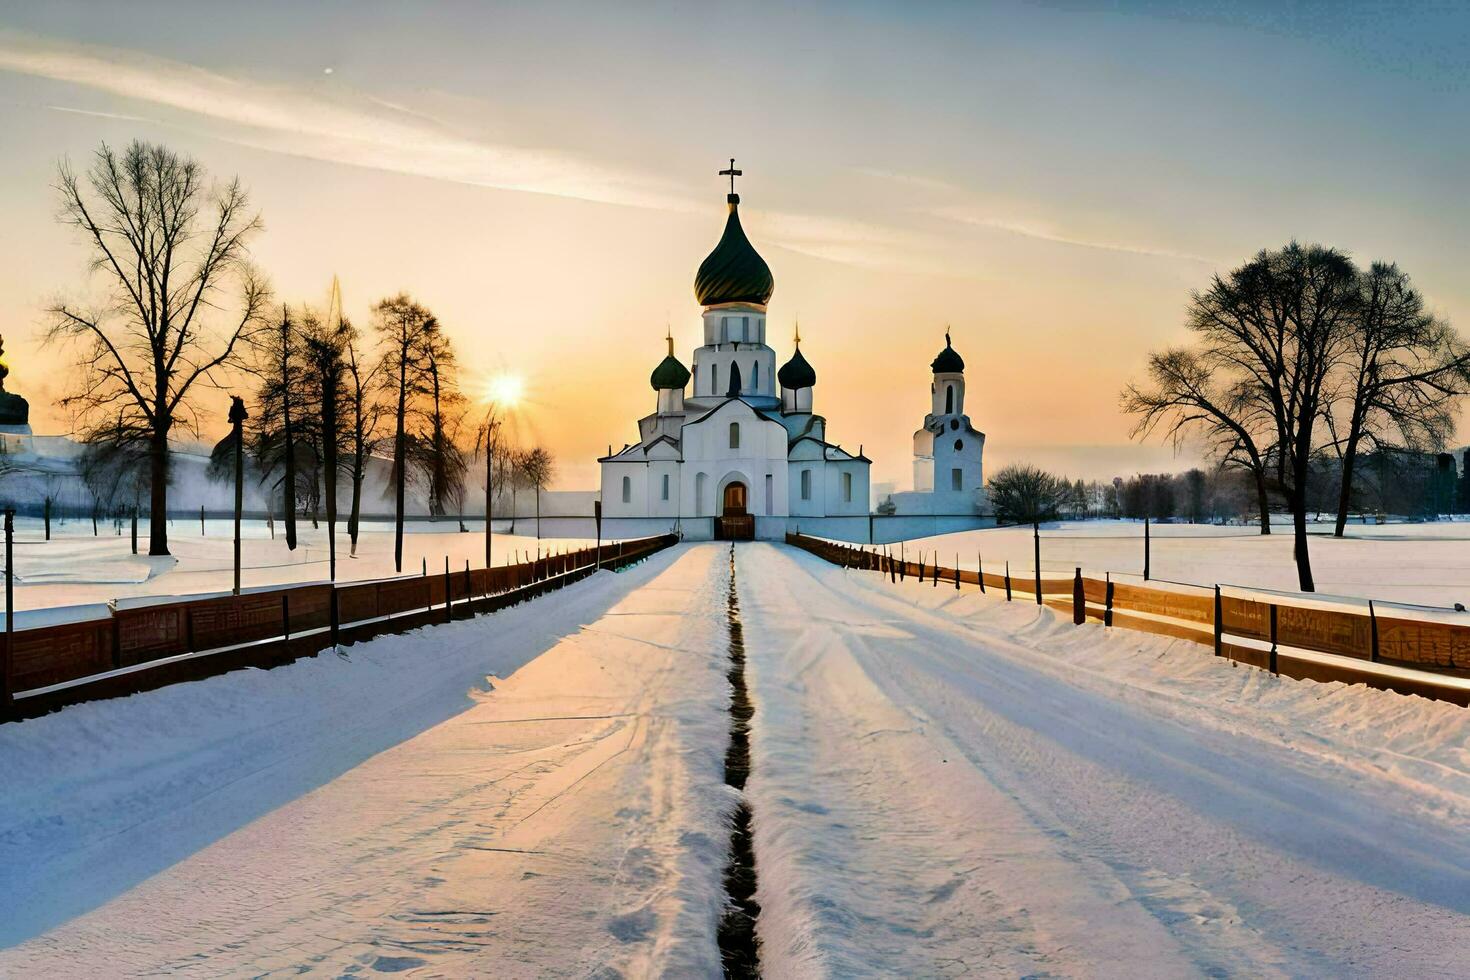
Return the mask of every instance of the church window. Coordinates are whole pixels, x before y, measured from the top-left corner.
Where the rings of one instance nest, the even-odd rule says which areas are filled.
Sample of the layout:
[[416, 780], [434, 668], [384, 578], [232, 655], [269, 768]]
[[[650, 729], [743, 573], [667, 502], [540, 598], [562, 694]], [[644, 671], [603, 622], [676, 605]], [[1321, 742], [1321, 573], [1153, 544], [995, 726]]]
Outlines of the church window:
[[744, 340], [749, 339], [749, 322], [750, 318], [747, 316], [741, 318], [741, 339]]
[[957, 438], [954, 443], [954, 451], [958, 453], [963, 450], [963, 440]]
[[751, 386], [752, 390], [759, 391], [759, 362], [754, 362], [752, 365], [751, 378]]
[[623, 476], [622, 481], [621, 490], [623, 503], [631, 503], [631, 480], [629, 476]]
[[945, 410], [946, 414], [951, 414], [954, 410], [954, 389], [952, 385], [946, 385], [946, 401]]
[[662, 476], [662, 500], [666, 501], [669, 499], [670, 489], [670, 477], [667, 473]]
[[844, 472], [842, 476], [843, 494], [844, 502], [852, 502], [852, 474], [849, 472]]
[[707, 474], [701, 472], [696, 475], [695, 488], [695, 496], [694, 507], [696, 516], [703, 516], [704, 504], [707, 479]]
[[952, 482], [952, 490], [957, 491], [963, 490], [963, 476], [962, 469], [958, 468], [953, 468], [951, 472]]
[[802, 500], [811, 500], [811, 469], [802, 469], [800, 476], [800, 496]]
[[731, 422], [729, 425], [729, 449], [740, 449], [740, 426], [738, 422]]
[[711, 364], [711, 395], [719, 395], [718, 386], [718, 364]]
[[721, 317], [721, 344], [729, 341], [729, 317]]
[[959, 429], [959, 421], [956, 419], [952, 419], [949, 424], [951, 431]]

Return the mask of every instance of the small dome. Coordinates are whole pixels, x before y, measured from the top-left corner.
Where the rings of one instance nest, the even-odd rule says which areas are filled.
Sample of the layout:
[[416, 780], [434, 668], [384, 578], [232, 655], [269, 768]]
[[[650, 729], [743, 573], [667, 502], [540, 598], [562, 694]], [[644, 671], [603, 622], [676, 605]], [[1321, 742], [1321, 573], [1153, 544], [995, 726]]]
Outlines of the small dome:
[[798, 344], [793, 355], [779, 370], [777, 375], [780, 386], [784, 389], [796, 389], [813, 387], [816, 380], [815, 371], [801, 352]]
[[685, 388], [690, 379], [690, 371], [670, 352], [657, 366], [651, 374], [650, 383], [654, 389], [676, 389], [681, 390]]
[[774, 281], [769, 267], [747, 239], [738, 216], [739, 196], [733, 193], [728, 195], [729, 215], [721, 240], [700, 266], [696, 276], [695, 289], [697, 302], [706, 307], [727, 303], [744, 302], [763, 306], [767, 304], [774, 290]]
[[931, 368], [934, 374], [945, 373], [964, 373], [964, 362], [962, 358], [951, 346], [949, 334], [946, 332], [946, 346], [934, 359], [931, 363]]

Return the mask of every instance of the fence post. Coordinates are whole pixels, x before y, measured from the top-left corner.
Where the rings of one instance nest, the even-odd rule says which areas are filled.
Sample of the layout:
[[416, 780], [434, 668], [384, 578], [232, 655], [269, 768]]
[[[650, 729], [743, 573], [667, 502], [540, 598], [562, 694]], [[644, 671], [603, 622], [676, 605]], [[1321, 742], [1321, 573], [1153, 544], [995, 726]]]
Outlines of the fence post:
[[331, 641], [334, 649], [337, 647], [339, 638], [340, 614], [339, 608], [338, 589], [334, 583], [331, 587], [329, 605], [329, 621]]
[[931, 578], [933, 587], [937, 588], [942, 573], [942, 569], [939, 563], [936, 549], [935, 560], [935, 564], [932, 570]]
[[467, 603], [472, 597], [472, 578], [470, 565], [470, 561], [466, 557], [464, 578]]
[[446, 605], [445, 612], [447, 623], [452, 623], [452, 581], [448, 556], [446, 554], [445, 561], [444, 581]]
[[290, 636], [289, 592], [283, 592], [282, 597], [283, 639], [289, 642]]
[[1269, 669], [1274, 674], [1279, 674], [1277, 661], [1278, 645], [1278, 606], [1274, 603], [1269, 606], [1269, 628], [1270, 636]]
[[1379, 661], [1379, 639], [1378, 626], [1376, 618], [1376, 612], [1373, 600], [1369, 600], [1370, 634], [1370, 661], [1375, 663]]
[[1081, 625], [1085, 623], [1085, 594], [1081, 568], [1077, 567], [1075, 573], [1073, 588], [1073, 615], [1074, 625]]
[[960, 589], [960, 560], [958, 552], [956, 556], [955, 574], [954, 576], [955, 588], [958, 592]]
[[1150, 581], [1150, 520], [1146, 515], [1144, 527], [1144, 541], [1145, 547], [1143, 577], [1144, 581]]
[[200, 511], [201, 537], [205, 536], [205, 508], [201, 504]]
[[132, 511], [131, 522], [131, 546], [132, 554], [138, 555], [138, 509], [136, 504]]
[[44, 497], [43, 504], [44, 538], [48, 542], [51, 538], [51, 512], [52, 502], [51, 497], [48, 495]]
[[898, 570], [895, 565], [890, 550], [887, 554], [887, 561], [889, 574], [891, 583], [896, 583], [898, 580]]
[[985, 595], [986, 591], [983, 569], [983, 559], [981, 553], [977, 551], [977, 579], [981, 593]]
[[13, 553], [14, 509], [6, 506], [4, 514], [5, 560], [5, 638], [4, 661], [0, 668], [0, 704], [6, 716], [10, 714], [14, 701], [13, 679], [14, 645]]
[[1012, 584], [1009, 569], [1009, 563], [1006, 559], [1005, 566], [1005, 581], [1006, 601], [1012, 601]]
[[1110, 576], [1110, 572], [1106, 572], [1105, 612], [1104, 617], [1104, 625], [1108, 627], [1113, 627], [1114, 584], [1111, 580]]
[[1040, 568], [1040, 555], [1039, 522], [1033, 522], [1034, 540], [1034, 569], [1035, 601], [1038, 606], [1042, 605], [1041, 575]]
[[1214, 634], [1215, 656], [1223, 656], [1223, 633], [1222, 602], [1220, 586], [1216, 584], [1214, 588]]

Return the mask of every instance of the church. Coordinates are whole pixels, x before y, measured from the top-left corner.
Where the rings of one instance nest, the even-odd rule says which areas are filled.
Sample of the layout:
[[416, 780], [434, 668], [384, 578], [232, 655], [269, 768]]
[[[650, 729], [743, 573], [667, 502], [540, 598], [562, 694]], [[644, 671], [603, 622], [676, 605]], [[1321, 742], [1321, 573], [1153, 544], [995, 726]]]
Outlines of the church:
[[[864, 541], [871, 536], [869, 458], [832, 441], [826, 418], [816, 412], [816, 370], [801, 352], [799, 326], [790, 358], [777, 369], [775, 351], [767, 342], [767, 309], [775, 287], [771, 269], [749, 241], [741, 225], [732, 160], [727, 217], [721, 240], [698, 268], [693, 288], [702, 313], [703, 344], [693, 351], [692, 371], [676, 356], [671, 335], [666, 355], [649, 376], [655, 408], [638, 422], [638, 441], [601, 458], [601, 513], [609, 536], [675, 531], [690, 539], [781, 539], [788, 529]], [[973, 496], [980, 485], [980, 453], [984, 440], [963, 414], [963, 362], [948, 344], [935, 363], [934, 408], [923, 431], [955, 433], [955, 440], [916, 441], [916, 488], [927, 501], [935, 496], [936, 472], [943, 473], [945, 497]], [[920, 448], [928, 465], [920, 476]]]

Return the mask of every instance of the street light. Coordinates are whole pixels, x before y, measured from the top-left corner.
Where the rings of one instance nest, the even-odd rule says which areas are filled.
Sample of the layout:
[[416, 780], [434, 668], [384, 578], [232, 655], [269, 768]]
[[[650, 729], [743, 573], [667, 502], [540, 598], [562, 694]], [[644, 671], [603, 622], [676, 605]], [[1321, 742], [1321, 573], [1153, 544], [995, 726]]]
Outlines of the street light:
[[233, 396], [228, 418], [232, 426], [235, 486], [234, 505], [233, 582], [233, 594], [237, 596], [241, 593], [241, 529], [243, 498], [243, 423], [248, 416], [243, 400], [238, 396]]

